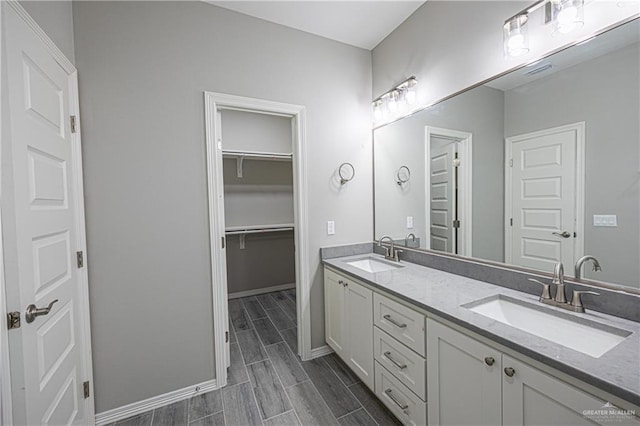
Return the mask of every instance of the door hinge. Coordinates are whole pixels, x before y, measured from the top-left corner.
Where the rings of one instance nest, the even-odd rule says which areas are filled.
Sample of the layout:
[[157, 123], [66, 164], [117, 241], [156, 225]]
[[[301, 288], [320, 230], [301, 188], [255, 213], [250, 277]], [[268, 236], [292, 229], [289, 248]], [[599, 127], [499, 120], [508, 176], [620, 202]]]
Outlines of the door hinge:
[[70, 121], [71, 133], [76, 133], [77, 131], [77, 119], [75, 115], [71, 115], [70, 117]]
[[228, 343], [229, 341], [229, 333], [227, 330], [225, 333], [225, 342]]
[[7, 315], [8, 330], [15, 329], [20, 328], [21, 324], [20, 316], [20, 312], [16, 311], [12, 312], [9, 312]]
[[90, 396], [90, 383], [89, 381], [85, 381], [83, 384], [83, 395], [85, 399], [89, 398]]
[[221, 237], [221, 246], [223, 250], [225, 247], [225, 237]]
[[510, 226], [513, 226], [513, 218], [510, 218]]
[[83, 268], [84, 264], [83, 255], [83, 251], [77, 251], [76, 254], [77, 268]]
[[509, 162], [509, 166], [512, 167], [513, 167], [513, 159], [510, 159]]
[[460, 220], [454, 220], [453, 223], [453, 228], [460, 228]]

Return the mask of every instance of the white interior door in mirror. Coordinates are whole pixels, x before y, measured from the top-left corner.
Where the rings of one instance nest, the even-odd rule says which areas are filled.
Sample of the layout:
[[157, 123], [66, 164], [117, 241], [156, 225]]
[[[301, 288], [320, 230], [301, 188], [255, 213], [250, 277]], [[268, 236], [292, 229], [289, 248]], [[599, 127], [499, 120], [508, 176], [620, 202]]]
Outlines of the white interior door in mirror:
[[6, 201], [3, 208], [12, 207], [16, 233], [10, 236], [5, 251], [10, 249], [17, 262], [4, 265], [18, 279], [7, 281], [7, 298], [16, 302], [11, 308], [23, 310], [32, 304], [40, 308], [51, 306], [51, 311], [30, 321], [23, 314], [21, 327], [10, 332], [9, 337], [14, 423], [34, 425], [77, 425], [94, 423], [92, 399], [83, 395], [83, 383], [91, 377], [90, 343], [87, 319], [88, 302], [85, 269], [76, 268], [76, 251], [82, 250], [84, 238], [79, 140], [71, 131], [70, 106], [75, 96], [75, 76], [61, 66], [43, 41], [10, 6], [3, 9], [6, 38], [6, 64], [10, 120], [11, 174], [2, 174], [6, 186], [11, 185], [14, 201]]
[[584, 141], [584, 122], [573, 125], [564, 126], [513, 137], [506, 139], [507, 161], [506, 186], [506, 262], [516, 265], [542, 270], [551, 271], [557, 262], [572, 266], [581, 251], [577, 244], [578, 236], [582, 222], [582, 209], [577, 208], [583, 198], [579, 194], [582, 187], [578, 171], [583, 169], [578, 164]]
[[429, 211], [430, 217], [430, 249], [452, 253], [457, 253], [456, 232], [454, 226], [454, 221], [456, 217], [456, 176], [454, 162], [457, 156], [457, 142], [432, 135], [430, 146], [430, 207]]

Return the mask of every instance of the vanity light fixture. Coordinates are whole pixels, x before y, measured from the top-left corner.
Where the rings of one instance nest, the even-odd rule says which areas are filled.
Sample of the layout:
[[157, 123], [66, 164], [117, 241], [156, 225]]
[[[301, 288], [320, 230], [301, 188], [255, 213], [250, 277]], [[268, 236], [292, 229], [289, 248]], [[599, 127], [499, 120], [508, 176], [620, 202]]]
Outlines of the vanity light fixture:
[[378, 121], [385, 117], [385, 113], [396, 114], [400, 109], [403, 104], [412, 105], [416, 102], [416, 93], [415, 88], [417, 84], [417, 79], [413, 76], [412, 76], [377, 98], [372, 102], [373, 115], [374, 121]]
[[553, 23], [553, 35], [558, 34], [564, 34], [582, 26], [584, 23], [584, 8], [585, 0], [539, 0], [505, 21], [503, 28], [503, 39], [505, 56], [510, 57], [515, 57], [528, 53], [530, 49], [529, 45], [528, 30], [527, 23], [530, 19], [530, 15], [537, 10], [544, 7], [544, 24]]

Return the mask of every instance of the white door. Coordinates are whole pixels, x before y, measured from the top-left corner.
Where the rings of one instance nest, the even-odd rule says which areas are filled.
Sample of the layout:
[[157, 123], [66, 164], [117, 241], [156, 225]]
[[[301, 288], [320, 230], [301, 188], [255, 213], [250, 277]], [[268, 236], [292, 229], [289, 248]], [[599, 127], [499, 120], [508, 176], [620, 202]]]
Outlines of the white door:
[[[578, 148], [584, 133], [582, 123], [578, 125], [565, 126], [519, 136], [507, 138], [507, 159], [510, 163], [507, 169], [507, 203], [507, 246], [506, 261], [511, 264], [542, 270], [550, 271], [557, 262], [572, 266], [576, 258], [576, 239], [579, 231], [577, 207], [578, 203]], [[564, 268], [569, 272], [572, 268]]]
[[604, 415], [595, 413], [596, 411], [605, 412], [609, 411], [606, 401], [601, 400], [579, 389], [503, 354], [503, 368], [513, 368], [515, 372], [511, 378], [503, 374], [503, 425], [507, 426], [516, 425], [524, 426], [545, 425], [574, 425], [615, 424], [636, 425], [640, 424], [636, 418], [629, 417], [622, 415]]
[[[21, 311], [21, 328], [9, 331], [9, 338], [14, 424], [51, 425], [88, 424], [93, 422], [93, 398], [83, 396], [83, 383], [91, 378], [91, 358], [89, 332], [86, 270], [77, 266], [76, 252], [84, 250], [84, 226], [79, 137], [72, 133], [70, 122], [70, 103], [77, 105], [75, 73], [65, 71], [45, 44], [11, 7], [4, 7], [4, 16], [11, 141], [10, 140], [12, 174], [7, 175], [12, 182], [14, 200], [13, 211], [6, 214], [15, 220], [15, 249], [17, 265], [5, 264], [6, 269], [13, 268], [16, 280], [7, 280], [6, 289], [9, 301], [20, 301], [7, 307], [9, 311]], [[31, 303], [41, 309], [54, 303], [49, 313], [28, 321], [24, 311]], [[5, 253], [14, 247], [5, 247]]]
[[362, 380], [372, 390], [374, 386], [374, 370], [373, 337], [373, 295], [372, 291], [349, 280], [345, 282], [345, 296], [346, 300], [344, 308], [345, 312], [343, 324], [346, 330], [346, 344], [347, 356], [346, 360], [348, 365]]
[[427, 319], [427, 372], [428, 425], [474, 426], [481, 425], [493, 426], [502, 424], [501, 401], [501, 353], [494, 349], [431, 319]]
[[324, 284], [325, 326], [325, 339], [328, 345], [341, 357], [345, 358], [345, 345], [343, 329], [344, 329], [344, 314], [345, 296], [344, 285], [345, 281], [337, 274], [325, 268], [324, 271]]
[[457, 142], [450, 140], [432, 136], [430, 146], [430, 245], [430, 249], [452, 253], [456, 253], [457, 240], [454, 225], [456, 202], [455, 168], [454, 164]]

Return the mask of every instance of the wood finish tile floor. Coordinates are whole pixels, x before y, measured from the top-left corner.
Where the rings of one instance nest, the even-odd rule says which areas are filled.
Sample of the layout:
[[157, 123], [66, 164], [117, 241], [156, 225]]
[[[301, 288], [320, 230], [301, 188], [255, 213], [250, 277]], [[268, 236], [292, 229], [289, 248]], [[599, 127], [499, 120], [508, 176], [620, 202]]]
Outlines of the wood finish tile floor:
[[356, 425], [377, 426], [397, 425], [401, 424], [345, 364], [340, 358], [333, 354], [302, 363], [297, 355], [297, 342], [295, 289], [229, 300], [231, 366], [228, 370], [228, 384], [223, 388], [179, 402], [115, 423], [109, 426], [163, 426], [178, 425], [201, 426], [251, 426], [336, 425], [349, 426]]

